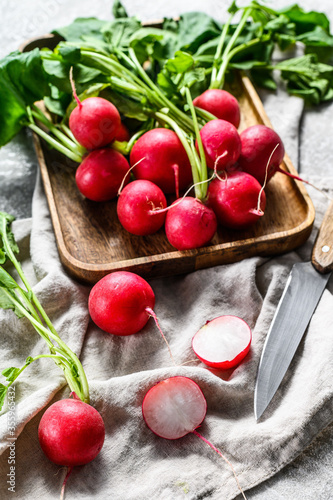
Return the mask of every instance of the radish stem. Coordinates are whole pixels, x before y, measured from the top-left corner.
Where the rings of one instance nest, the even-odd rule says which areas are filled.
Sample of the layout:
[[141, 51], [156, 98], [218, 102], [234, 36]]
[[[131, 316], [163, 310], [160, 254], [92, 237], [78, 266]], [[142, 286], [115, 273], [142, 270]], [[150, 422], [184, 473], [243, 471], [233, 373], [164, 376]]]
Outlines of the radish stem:
[[[185, 87], [185, 92], [187, 103], [189, 107], [191, 112], [194, 129], [199, 151], [200, 157], [200, 167], [199, 174], [201, 182], [207, 180], [207, 167], [205, 154], [201, 138], [196, 112], [194, 107], [192, 98], [191, 93], [188, 87]], [[202, 191], [201, 189], [201, 194], [200, 198], [203, 199], [207, 196], [207, 183]]]
[[[19, 276], [27, 290], [25, 292], [16, 282], [3, 268], [0, 268], [3, 277], [7, 277], [2, 282], [1, 288], [2, 292], [10, 303], [14, 306], [14, 310], [27, 318], [38, 333], [46, 342], [50, 350], [51, 354], [41, 356], [53, 358], [58, 366], [63, 369], [67, 382], [72, 391], [76, 392], [82, 401], [89, 402], [89, 388], [85, 373], [79, 359], [61, 339], [31, 288], [24, 274], [21, 266], [15, 257], [9, 237], [13, 237], [9, 229], [8, 225], [13, 219], [7, 214], [0, 212], [0, 233], [6, 257], [11, 261], [19, 275]], [[55, 340], [59, 347], [55, 346], [51, 339]], [[48, 328], [44, 326], [42, 319], [44, 320]], [[60, 352], [61, 356], [55, 354], [56, 351]], [[38, 311], [42, 318], [38, 316]]]
[[73, 66], [71, 66], [69, 76], [70, 81], [73, 95], [80, 109], [82, 107], [82, 103], [81, 102], [77, 95], [76, 91], [75, 84], [73, 76]]
[[26, 125], [38, 135], [41, 137], [53, 147], [57, 150], [62, 153], [69, 158], [78, 163], [82, 162], [82, 156], [81, 156], [76, 153], [75, 153], [57, 141], [51, 136], [38, 127], [35, 123], [29, 123]]

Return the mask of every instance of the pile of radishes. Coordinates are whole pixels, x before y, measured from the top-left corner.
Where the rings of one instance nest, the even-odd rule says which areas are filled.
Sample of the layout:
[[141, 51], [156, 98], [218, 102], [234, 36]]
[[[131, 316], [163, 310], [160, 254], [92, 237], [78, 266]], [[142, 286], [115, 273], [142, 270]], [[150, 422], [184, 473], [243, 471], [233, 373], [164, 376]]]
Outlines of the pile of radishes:
[[281, 171], [280, 166], [284, 156], [284, 147], [281, 139], [274, 130], [264, 125], [253, 125], [239, 133], [240, 107], [235, 97], [225, 90], [209, 89], [193, 100], [194, 107], [207, 111], [213, 118], [200, 127], [200, 137], [193, 135], [192, 139], [198, 159], [202, 153], [209, 173], [205, 181], [207, 188], [203, 199], [190, 195], [194, 182], [193, 165], [184, 144], [184, 139], [166, 124], [160, 124], [144, 133], [132, 145], [128, 157], [113, 148], [114, 141], [128, 141], [131, 135], [121, 120], [121, 116], [113, 104], [101, 97], [89, 97], [81, 102], [74, 93], [77, 105], [70, 115], [69, 126], [77, 142], [87, 149], [87, 153], [76, 172], [76, 182], [79, 190], [86, 198], [97, 202], [108, 201], [117, 198], [117, 216], [124, 229], [134, 235], [144, 236], [156, 233], [164, 226], [167, 239], [172, 246], [179, 250], [199, 248], [210, 243], [219, 226], [239, 230], [245, 229], [254, 224], [264, 213], [266, 202], [265, 187], [275, 173]]

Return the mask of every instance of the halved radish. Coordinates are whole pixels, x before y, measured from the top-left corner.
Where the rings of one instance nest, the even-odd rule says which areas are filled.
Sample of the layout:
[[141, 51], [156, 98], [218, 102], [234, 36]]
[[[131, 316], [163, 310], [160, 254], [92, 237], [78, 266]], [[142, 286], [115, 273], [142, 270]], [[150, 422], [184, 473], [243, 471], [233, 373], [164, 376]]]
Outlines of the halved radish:
[[252, 339], [252, 333], [250, 328], [246, 322], [237, 316], [228, 315], [224, 315], [207, 322], [195, 335], [192, 340], [192, 347], [198, 358], [208, 366], [221, 369], [229, 369], [239, 364], [249, 351]]
[[245, 500], [247, 499], [240, 484], [235, 470], [232, 464], [222, 453], [222, 452], [196, 430], [204, 420], [207, 410], [207, 402], [199, 386], [190, 378], [183, 376], [175, 376], [166, 379], [159, 382], [148, 391], [144, 398], [142, 405], [142, 412], [144, 420], [151, 431], [158, 436], [170, 440], [181, 438], [190, 433], [192, 433], [199, 438], [218, 454], [229, 466], [236, 480], [238, 487]]
[[150, 430], [160, 437], [171, 440], [180, 438], [193, 431], [201, 424], [205, 417], [207, 409], [207, 402], [199, 386], [194, 381], [187, 377], [181, 376], [174, 376], [159, 382], [148, 391], [142, 403], [142, 409], [143, 417]]

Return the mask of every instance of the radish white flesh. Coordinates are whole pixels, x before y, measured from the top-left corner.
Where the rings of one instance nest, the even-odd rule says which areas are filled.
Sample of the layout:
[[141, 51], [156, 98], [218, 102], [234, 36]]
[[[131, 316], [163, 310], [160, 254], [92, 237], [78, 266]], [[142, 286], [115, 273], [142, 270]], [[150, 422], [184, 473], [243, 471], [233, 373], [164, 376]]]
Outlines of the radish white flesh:
[[208, 366], [223, 369], [229, 369], [239, 364], [249, 351], [251, 343], [252, 337], [251, 329], [246, 322], [237, 316], [225, 315], [216, 318], [206, 323], [194, 336], [192, 342], [192, 347], [198, 358]]
[[167, 439], [178, 439], [195, 430], [201, 424], [205, 417], [207, 409], [207, 402], [200, 388], [194, 381], [187, 377], [181, 376], [176, 376], [164, 380], [152, 387], [147, 393], [143, 401], [142, 408], [143, 417], [150, 430], [160, 437]]

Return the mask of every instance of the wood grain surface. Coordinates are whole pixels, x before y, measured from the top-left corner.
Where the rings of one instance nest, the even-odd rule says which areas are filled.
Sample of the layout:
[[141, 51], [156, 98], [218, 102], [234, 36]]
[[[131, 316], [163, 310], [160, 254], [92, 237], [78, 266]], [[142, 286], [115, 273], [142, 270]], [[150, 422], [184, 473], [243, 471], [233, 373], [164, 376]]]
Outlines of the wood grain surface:
[[315, 242], [312, 254], [312, 262], [314, 266], [319, 272], [324, 273], [333, 272], [333, 201], [331, 201], [327, 210], [325, 214]]
[[[187, 273], [198, 269], [235, 262], [255, 255], [266, 256], [280, 254], [291, 250], [301, 245], [310, 236], [315, 214], [311, 200], [303, 184], [279, 173], [275, 175], [266, 188], [267, 204], [264, 216], [247, 231], [234, 231], [220, 227], [209, 245], [199, 249], [183, 251], [177, 251], [168, 242], [162, 229], [154, 235], [143, 237], [131, 235], [122, 228], [116, 216], [116, 200], [103, 203], [89, 201], [80, 194], [75, 184], [75, 170], [77, 165], [55, 151], [50, 149], [35, 134], [34, 142], [57, 243], [60, 259], [67, 272], [76, 279], [85, 283], [92, 284], [108, 273], [119, 270], [129, 270], [148, 278]], [[271, 126], [262, 104], [253, 86], [246, 76], [240, 76], [229, 89], [239, 101], [241, 112], [241, 120], [239, 131], [258, 123]], [[35, 47], [52, 46], [57, 40], [48, 36], [44, 38], [34, 40], [24, 45], [23, 50], [30, 50]], [[281, 168], [293, 174], [298, 174], [286, 154]]]

